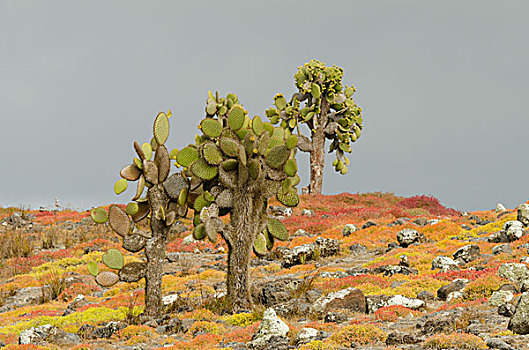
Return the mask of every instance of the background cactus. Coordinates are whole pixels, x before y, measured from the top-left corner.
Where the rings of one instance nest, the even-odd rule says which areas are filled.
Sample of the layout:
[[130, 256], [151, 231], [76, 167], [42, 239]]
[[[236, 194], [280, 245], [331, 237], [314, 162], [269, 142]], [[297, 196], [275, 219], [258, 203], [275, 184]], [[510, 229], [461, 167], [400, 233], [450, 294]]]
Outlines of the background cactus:
[[[127, 188], [127, 181], [137, 181], [137, 190], [132, 202], [127, 205], [126, 210], [116, 205], [111, 205], [108, 212], [102, 208], [93, 209], [91, 215], [93, 220], [98, 223], [108, 222], [113, 231], [123, 238], [123, 248], [131, 252], [145, 251], [147, 261], [124, 264], [123, 256], [120, 251], [113, 249], [109, 250], [103, 257], [103, 261], [108, 267], [118, 270], [118, 274], [108, 271], [99, 272], [97, 265], [89, 264], [88, 268], [90, 273], [94, 275], [97, 283], [105, 287], [110, 287], [119, 281], [128, 282], [135, 282], [142, 278], [146, 280], [145, 293], [145, 314], [150, 317], [158, 317], [162, 312], [161, 285], [167, 235], [172, 224], [176, 223], [176, 218], [186, 215], [187, 209], [186, 203], [178, 204], [178, 198], [183, 189], [187, 191], [189, 185], [187, 179], [179, 173], [169, 176], [170, 168], [170, 159], [176, 157], [177, 151], [170, 154], [164, 144], [168, 137], [169, 131], [169, 123], [168, 118], [170, 114], [159, 113], [154, 122], [153, 129], [153, 138], [150, 143], [140, 145], [135, 141], [133, 145], [137, 155], [132, 164], [126, 166], [119, 172], [123, 179], [116, 182], [115, 189], [116, 194], [122, 193]], [[149, 217], [151, 233], [146, 233], [136, 229], [133, 224]], [[142, 198], [146, 186], [148, 191]]]
[[[285, 205], [296, 206], [299, 202], [296, 186], [299, 180], [295, 163], [296, 148], [291, 146], [298, 139], [287, 129], [275, 128], [269, 123], [263, 123], [258, 115], [251, 120], [235, 94], [228, 94], [224, 99], [210, 92], [206, 104], [206, 118], [200, 122], [201, 135], [197, 135], [195, 143], [184, 148], [177, 156], [178, 163], [183, 167], [183, 173], [193, 185], [185, 192], [187, 205], [194, 210], [194, 223], [195, 227], [193, 235], [196, 239], [208, 239], [215, 243], [219, 234], [228, 244], [227, 307], [229, 311], [247, 310], [251, 305], [249, 286], [249, 262], [252, 249], [257, 255], [263, 255], [273, 248], [273, 239], [288, 240], [288, 231], [280, 221], [269, 218], [266, 211], [269, 197], [276, 196]], [[230, 213], [230, 221], [224, 221], [219, 218]], [[289, 185], [285, 192], [283, 183], [288, 180]]]
[[[360, 136], [363, 129], [362, 109], [356, 105], [352, 97], [355, 91], [355, 87], [342, 85], [343, 69], [335, 66], [328, 67], [322, 62], [313, 60], [301, 67], [294, 76], [296, 86], [298, 90], [288, 102], [282, 94], [277, 94], [274, 98], [274, 106], [267, 110], [266, 114], [272, 124], [279, 124], [288, 133], [296, 133], [299, 138], [286, 144], [290, 149], [295, 142], [299, 150], [310, 153], [310, 193], [321, 193], [322, 188], [325, 147], [325, 138], [331, 141], [329, 152], [334, 152], [337, 158], [333, 163], [335, 170], [343, 175], [347, 173], [350, 161], [344, 154], [352, 152], [351, 146]], [[301, 134], [300, 124], [304, 124], [309, 128], [310, 138]]]

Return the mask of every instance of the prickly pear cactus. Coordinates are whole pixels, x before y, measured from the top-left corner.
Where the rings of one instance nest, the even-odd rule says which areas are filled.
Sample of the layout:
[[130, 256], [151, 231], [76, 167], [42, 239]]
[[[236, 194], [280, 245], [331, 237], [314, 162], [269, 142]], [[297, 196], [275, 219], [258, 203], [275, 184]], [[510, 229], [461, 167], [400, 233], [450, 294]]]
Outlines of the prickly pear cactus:
[[[321, 193], [324, 159], [325, 138], [331, 141], [329, 152], [335, 152], [336, 158], [333, 164], [334, 169], [344, 176], [348, 171], [349, 160], [344, 154], [352, 152], [352, 143], [357, 141], [363, 129], [362, 109], [353, 101], [353, 95], [356, 90], [353, 86], [342, 85], [343, 69], [335, 66], [329, 67], [320, 61], [313, 60], [301, 67], [294, 76], [296, 86], [298, 90], [289, 101], [281, 94], [277, 94], [274, 98], [274, 106], [267, 110], [266, 114], [272, 124], [278, 124], [288, 132], [297, 134], [298, 138], [296, 145], [300, 151], [310, 152], [311, 174], [310, 193]], [[301, 134], [300, 124], [306, 124], [310, 131], [310, 138]]]
[[[290, 130], [276, 127], [269, 123], [263, 123], [260, 117], [250, 117], [235, 94], [229, 94], [224, 98], [210, 92], [206, 104], [206, 117], [198, 124], [201, 134], [196, 137], [195, 144], [191, 144], [181, 150], [176, 157], [178, 165], [182, 166], [184, 176], [189, 178], [190, 187], [179, 194], [194, 213], [194, 239], [207, 239], [216, 244], [219, 235], [226, 241], [229, 249], [228, 266], [228, 306], [231, 310], [246, 309], [251, 301], [249, 294], [248, 265], [251, 251], [258, 255], [263, 255], [273, 248], [274, 240], [288, 240], [288, 231], [279, 220], [271, 221], [266, 212], [268, 198], [275, 197], [286, 206], [295, 207], [299, 202], [298, 192], [296, 187], [300, 180], [297, 174], [296, 154], [297, 136], [293, 135]], [[230, 220], [220, 219], [229, 214]]]
[[[119, 250], [111, 249], [104, 254], [102, 260], [107, 267], [118, 272], [106, 271], [100, 271], [97, 264], [93, 262], [87, 266], [90, 273], [94, 275], [97, 283], [105, 287], [109, 287], [120, 281], [127, 282], [136, 282], [142, 278], [146, 279], [145, 306], [145, 314], [154, 317], [160, 314], [162, 310], [161, 293], [161, 281], [167, 235], [170, 228], [175, 222], [177, 218], [185, 216], [188, 208], [186, 202], [178, 200], [181, 193], [186, 193], [189, 188], [188, 178], [178, 173], [170, 175], [171, 161], [177, 158], [178, 150], [168, 151], [165, 144], [169, 134], [169, 118], [171, 114], [159, 113], [154, 122], [152, 140], [148, 143], [141, 144], [134, 142], [133, 146], [137, 155], [130, 164], [121, 169], [120, 174], [122, 179], [117, 181], [114, 187], [115, 193], [119, 194], [125, 191], [129, 182], [136, 182], [136, 193], [125, 209], [117, 205], [111, 205], [108, 211], [102, 208], [92, 209], [91, 216], [96, 223], [108, 223], [112, 230], [123, 239], [122, 249], [135, 253], [144, 250], [147, 258], [147, 262], [135, 262], [124, 264], [124, 257]], [[134, 225], [145, 218], [149, 219], [151, 232], [147, 233], [136, 229]]]

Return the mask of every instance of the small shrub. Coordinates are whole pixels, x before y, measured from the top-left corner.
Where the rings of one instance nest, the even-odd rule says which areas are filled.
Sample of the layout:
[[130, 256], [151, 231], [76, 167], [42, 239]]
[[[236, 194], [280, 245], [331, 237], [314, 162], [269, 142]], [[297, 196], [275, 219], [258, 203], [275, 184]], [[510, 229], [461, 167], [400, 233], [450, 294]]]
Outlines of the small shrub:
[[348, 345], [352, 343], [365, 344], [370, 344], [386, 340], [387, 334], [381, 329], [373, 324], [353, 324], [342, 328], [335, 333], [330, 337], [330, 340], [340, 344]]
[[464, 290], [463, 297], [466, 300], [476, 300], [482, 298], [487, 298], [491, 296], [493, 292], [497, 290], [505, 281], [501, 277], [492, 275], [494, 276], [482, 276], [471, 282], [466, 286]]
[[255, 311], [251, 313], [242, 313], [230, 315], [225, 318], [225, 320], [228, 324], [240, 327], [245, 327], [249, 326], [262, 319], [262, 312], [256, 311]]
[[189, 329], [187, 333], [188, 335], [193, 336], [193, 337], [199, 333], [213, 334], [218, 335], [223, 334], [225, 331], [225, 327], [220, 324], [214, 322], [204, 321], [198, 321], [200, 322], [195, 322]]
[[413, 310], [400, 305], [394, 305], [390, 306], [383, 307], [377, 310], [374, 314], [376, 319], [386, 322], [394, 322], [400, 318], [410, 315], [417, 316], [421, 314], [419, 311]]
[[147, 342], [150, 339], [156, 336], [154, 329], [148, 326], [142, 325], [130, 325], [125, 328], [117, 332], [117, 337], [126, 339], [126, 344], [131, 345]]
[[486, 349], [488, 348], [485, 342], [479, 337], [471, 334], [461, 333], [454, 333], [449, 335], [443, 334], [438, 334], [431, 336], [425, 340], [424, 345], [425, 349], [434, 349], [438, 350], [449, 349], [460, 349], [473, 350]]
[[66, 284], [66, 279], [61, 274], [58, 269], [53, 268], [48, 272], [44, 274], [38, 279], [42, 286], [42, 301], [43, 303], [48, 301], [57, 299], [60, 294], [65, 290]]
[[336, 350], [341, 348], [336, 344], [337, 343], [331, 342], [318, 340], [314, 340], [310, 342], [303, 345], [298, 349], [301, 350]]
[[422, 196], [415, 196], [403, 199], [403, 200], [397, 203], [397, 206], [408, 209], [424, 209], [432, 215], [459, 215], [459, 212], [453, 209], [447, 208], [441, 205], [438, 199], [432, 196], [420, 195]]

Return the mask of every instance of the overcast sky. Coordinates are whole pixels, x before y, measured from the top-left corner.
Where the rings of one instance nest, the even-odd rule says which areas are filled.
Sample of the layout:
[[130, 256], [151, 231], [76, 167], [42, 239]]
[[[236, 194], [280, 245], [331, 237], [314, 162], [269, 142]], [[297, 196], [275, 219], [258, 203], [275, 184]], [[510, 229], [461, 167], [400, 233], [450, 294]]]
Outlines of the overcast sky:
[[[51, 205], [57, 196], [63, 203], [82, 209], [111, 202], [125, 202], [133, 196], [131, 188], [119, 197], [113, 193], [113, 183], [119, 179], [119, 170], [133, 159], [132, 141], [150, 141], [152, 122], [158, 112], [173, 109], [169, 147], [181, 148], [194, 139], [198, 122], [203, 118], [207, 90], [236, 93], [251, 115], [263, 115], [277, 92], [294, 93], [293, 76], [299, 66], [313, 58], [345, 68], [344, 82], [356, 86], [355, 102], [363, 108], [365, 130], [354, 148], [347, 176], [335, 174], [328, 157], [324, 180], [324, 193], [390, 191], [403, 196], [426, 194], [437, 196], [443, 204], [461, 210], [490, 209], [499, 201], [512, 208], [528, 199], [529, 103], [529, 3], [525, 1], [372, 1], [93, 1], [44, 1], [0, 0], [0, 143], [1, 147], [0, 206]], [[308, 157], [300, 157], [302, 184], [308, 184]]]

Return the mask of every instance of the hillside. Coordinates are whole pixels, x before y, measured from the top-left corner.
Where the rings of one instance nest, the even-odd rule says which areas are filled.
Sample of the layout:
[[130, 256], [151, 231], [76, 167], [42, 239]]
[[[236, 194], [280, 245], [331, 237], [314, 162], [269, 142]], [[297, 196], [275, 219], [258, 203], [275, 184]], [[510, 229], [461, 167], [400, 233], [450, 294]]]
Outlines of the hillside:
[[[24, 211], [17, 208], [0, 209], [0, 345], [8, 349], [221, 349], [430, 349], [525, 349], [529, 341], [529, 335], [517, 334], [507, 328], [510, 319], [518, 333], [529, 333], [529, 320], [518, 320], [524, 299], [516, 306], [523, 292], [529, 288], [529, 236], [518, 220], [517, 210], [496, 210], [463, 213], [444, 207], [434, 197], [420, 196], [405, 198], [388, 193], [353, 194], [343, 193], [338, 195], [301, 196], [301, 203], [288, 216], [276, 201], [271, 213], [279, 216], [290, 232], [290, 241], [282, 242], [265, 258], [254, 257], [251, 263], [252, 291], [255, 309], [235, 315], [223, 314], [227, 247], [220, 238], [217, 245], [191, 239], [192, 221], [188, 217], [172, 230], [163, 280], [164, 301], [168, 304], [166, 314], [155, 321], [141, 324], [144, 282], [120, 283], [108, 289], [98, 286], [86, 268], [89, 261], [97, 262], [101, 270], [108, 269], [100, 260], [108, 248], [121, 249], [127, 262], [143, 260], [142, 255], [127, 253], [109, 226], [93, 224], [89, 212], [54, 212]], [[289, 333], [266, 338], [255, 336], [261, 322], [277, 322], [279, 329], [284, 321]], [[272, 307], [282, 322], [276, 320]]]

